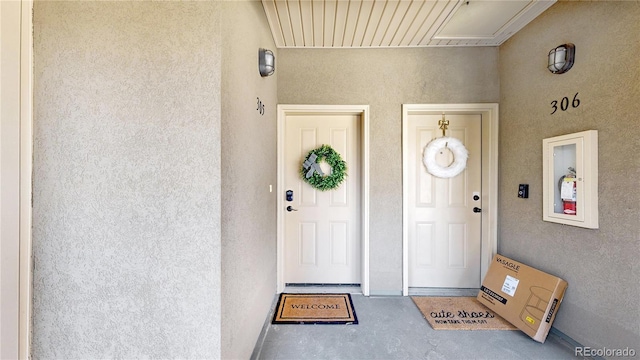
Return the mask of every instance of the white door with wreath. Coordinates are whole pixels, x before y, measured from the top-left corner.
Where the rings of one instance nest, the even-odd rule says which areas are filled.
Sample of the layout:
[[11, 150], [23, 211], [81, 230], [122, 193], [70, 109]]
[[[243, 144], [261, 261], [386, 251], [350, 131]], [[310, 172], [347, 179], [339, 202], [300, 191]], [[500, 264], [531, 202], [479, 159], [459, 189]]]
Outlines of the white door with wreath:
[[360, 116], [351, 114], [325, 114], [309, 115], [286, 115], [284, 137], [284, 185], [286, 190], [284, 206], [284, 282], [288, 284], [359, 284], [361, 280], [360, 168]]
[[406, 229], [408, 236], [408, 286], [414, 288], [478, 288], [481, 282], [482, 210], [481, 177], [482, 172], [481, 147], [482, 135], [481, 126], [483, 117], [479, 114], [467, 114], [447, 115], [446, 137], [442, 132], [442, 115], [414, 113], [405, 119], [405, 174], [407, 178], [406, 199]]

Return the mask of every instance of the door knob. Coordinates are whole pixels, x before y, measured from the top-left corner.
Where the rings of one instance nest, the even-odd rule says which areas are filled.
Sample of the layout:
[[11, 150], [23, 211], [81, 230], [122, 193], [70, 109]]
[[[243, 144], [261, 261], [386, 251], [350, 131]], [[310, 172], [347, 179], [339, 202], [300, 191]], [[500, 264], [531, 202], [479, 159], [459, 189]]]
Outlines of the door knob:
[[287, 206], [286, 210], [289, 212], [293, 211], [297, 211], [299, 210], [295, 209], [291, 206]]
[[482, 209], [478, 207], [474, 207], [473, 210], [474, 213], [479, 213], [483, 210]]

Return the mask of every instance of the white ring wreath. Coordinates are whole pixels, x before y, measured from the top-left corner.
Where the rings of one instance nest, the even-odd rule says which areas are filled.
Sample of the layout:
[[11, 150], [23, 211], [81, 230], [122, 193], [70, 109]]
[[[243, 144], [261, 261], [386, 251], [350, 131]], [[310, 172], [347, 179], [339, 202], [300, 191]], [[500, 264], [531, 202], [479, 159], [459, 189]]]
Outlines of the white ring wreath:
[[[455, 177], [465, 169], [468, 156], [468, 151], [458, 139], [450, 137], [441, 137], [433, 140], [427, 145], [424, 151], [423, 160], [428, 172], [436, 177], [445, 178]], [[450, 166], [446, 167], [440, 166], [436, 161], [436, 154], [445, 147], [449, 148], [454, 156], [454, 161]]]

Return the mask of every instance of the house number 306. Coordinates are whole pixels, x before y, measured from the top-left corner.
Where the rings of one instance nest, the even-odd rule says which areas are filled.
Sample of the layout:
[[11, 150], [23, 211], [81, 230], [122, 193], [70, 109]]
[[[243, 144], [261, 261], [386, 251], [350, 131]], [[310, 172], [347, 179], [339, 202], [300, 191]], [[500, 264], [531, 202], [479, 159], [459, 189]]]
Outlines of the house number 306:
[[262, 115], [264, 115], [265, 111], [265, 106], [259, 98], [258, 96], [257, 101], [257, 108], [256, 110]]
[[550, 115], [552, 115], [557, 112], [558, 108], [558, 103], [559, 105], [560, 110], [565, 111], [571, 106], [571, 107], [576, 108], [580, 105], [580, 101], [577, 97], [579, 93], [576, 93], [573, 98], [574, 99], [570, 101], [568, 97], [563, 97], [559, 103], [558, 100], [554, 100], [551, 102], [551, 106], [553, 110]]

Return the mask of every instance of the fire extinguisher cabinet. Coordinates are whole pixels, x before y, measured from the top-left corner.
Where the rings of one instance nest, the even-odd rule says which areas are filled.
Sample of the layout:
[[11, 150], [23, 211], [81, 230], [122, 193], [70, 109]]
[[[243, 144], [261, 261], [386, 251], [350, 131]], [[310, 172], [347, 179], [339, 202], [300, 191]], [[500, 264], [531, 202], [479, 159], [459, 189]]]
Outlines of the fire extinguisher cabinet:
[[549, 138], [543, 140], [543, 220], [557, 223], [594, 229], [598, 228], [598, 163], [597, 130], [592, 130]]

